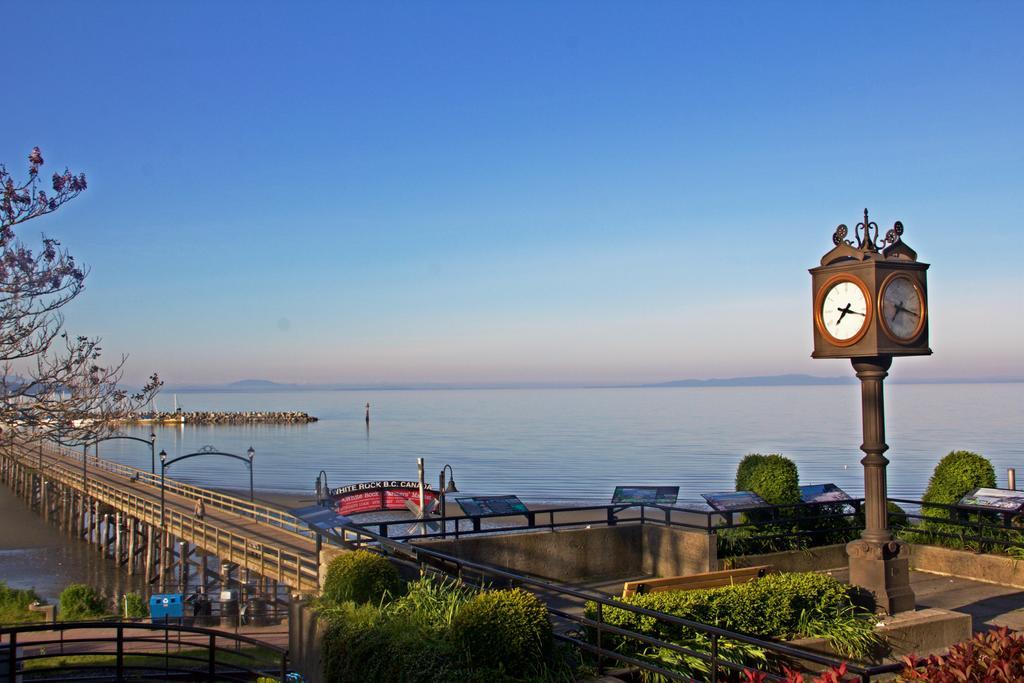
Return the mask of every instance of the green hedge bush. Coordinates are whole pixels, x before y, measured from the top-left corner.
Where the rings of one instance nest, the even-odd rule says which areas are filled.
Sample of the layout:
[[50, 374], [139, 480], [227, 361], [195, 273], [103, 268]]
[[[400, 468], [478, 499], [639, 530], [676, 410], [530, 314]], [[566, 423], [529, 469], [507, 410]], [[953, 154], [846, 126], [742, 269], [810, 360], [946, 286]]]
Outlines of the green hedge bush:
[[119, 601], [118, 610], [122, 617], [129, 619], [139, 619], [149, 617], [149, 608], [145, 599], [139, 593], [127, 593], [124, 598]]
[[779, 505], [796, 504], [800, 502], [799, 479], [797, 467], [793, 461], [781, 455], [769, 455], [754, 469], [750, 476], [750, 489], [759, 495], [770, 504]]
[[395, 596], [400, 595], [403, 588], [403, 584], [396, 569], [387, 558], [373, 552], [362, 550], [344, 553], [335, 558], [329, 563], [324, 580], [323, 597], [327, 600], [336, 604], [349, 601], [359, 604], [368, 603], [378, 604], [388, 595]]
[[[769, 575], [747, 583], [713, 589], [639, 594], [622, 601], [629, 604], [755, 636], [782, 639], [805, 637], [823, 637], [844, 656], [865, 656], [881, 641], [874, 630], [874, 620], [871, 614], [854, 606], [850, 587], [827, 575], [814, 573], [783, 573]], [[701, 634], [691, 629], [625, 610], [605, 607], [604, 618], [607, 623], [667, 641], [692, 647], [702, 641]], [[623, 640], [618, 642], [620, 650], [643, 654], [643, 643]], [[588, 602], [585, 613], [591, 618], [596, 618], [596, 605]], [[745, 653], [748, 658], [765, 657], [762, 651]]]
[[976, 488], [983, 487], [995, 488], [996, 484], [995, 471], [990, 461], [979, 454], [968, 451], [953, 451], [940, 460], [933, 472], [922, 500], [925, 503], [934, 503], [954, 505], [965, 495]]
[[[976, 488], [997, 486], [995, 471], [990, 461], [979, 454], [968, 451], [953, 451], [940, 460], [934, 470], [922, 500], [922, 514], [925, 518], [919, 524], [907, 525], [900, 535], [905, 541], [938, 545], [981, 552], [996, 552], [1017, 557], [1024, 554], [1024, 537], [1018, 529], [1004, 528], [1000, 515], [984, 512], [966, 513], [941, 507], [933, 504], [955, 505], [962, 497]], [[968, 527], [954, 522], [968, 522]]]
[[380, 604], [357, 604], [351, 601], [322, 605], [320, 615], [328, 624], [323, 643], [323, 669], [325, 680], [338, 681], [429, 683], [502, 683], [520, 681], [573, 681], [569, 667], [550, 646], [552, 639], [545, 608], [534, 596], [520, 591], [498, 591], [480, 594], [453, 581], [427, 577], [409, 584], [406, 593], [398, 598], [386, 596]]
[[37, 621], [42, 619], [41, 613], [28, 612], [28, 606], [39, 599], [32, 589], [10, 589], [5, 582], [0, 579], [0, 624], [11, 624], [28, 621]]
[[63, 621], [75, 621], [96, 619], [105, 616], [107, 612], [106, 600], [96, 589], [84, 584], [70, 584], [64, 590], [59, 597], [60, 617]]
[[551, 652], [552, 632], [546, 607], [534, 594], [517, 589], [480, 592], [456, 614], [451, 625], [451, 642], [462, 661], [471, 670], [487, 669], [517, 673], [536, 671], [538, 664], [547, 660]]
[[755, 453], [751, 453], [743, 457], [737, 467], [735, 479], [735, 491], [750, 491], [752, 474], [765, 460], [767, 456]]

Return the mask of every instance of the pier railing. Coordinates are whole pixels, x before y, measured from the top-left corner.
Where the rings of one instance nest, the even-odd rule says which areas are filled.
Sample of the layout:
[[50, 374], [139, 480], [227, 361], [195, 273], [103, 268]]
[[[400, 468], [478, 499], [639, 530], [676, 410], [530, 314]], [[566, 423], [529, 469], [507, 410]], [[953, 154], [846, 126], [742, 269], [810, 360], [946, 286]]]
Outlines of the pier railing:
[[[194, 500], [203, 500], [205, 504], [253, 519], [258, 522], [274, 526], [308, 539], [314, 537], [307, 524], [289, 513], [275, 507], [192, 485], [165, 477], [164, 486], [166, 491]], [[161, 475], [87, 454], [87, 466], [92, 467], [125, 477], [134, 482], [150, 486], [159, 491], [161, 484]], [[45, 443], [43, 453], [56, 457], [63, 457], [81, 463], [83, 456], [82, 452], [66, 447]]]
[[0, 627], [0, 680], [13, 682], [30, 673], [32, 681], [65, 681], [91, 678], [95, 680], [124, 680], [134, 678], [168, 680], [253, 681], [260, 678], [281, 681], [289, 680], [288, 653], [286, 649], [249, 637], [217, 630], [169, 623], [105, 622], [73, 622]]
[[[301, 591], [309, 590], [314, 591], [319, 588], [319, 558], [313, 553], [306, 554], [281, 543], [264, 543], [241, 530], [228, 528], [206, 518], [200, 519], [169, 506], [162, 513], [159, 501], [136, 493], [129, 488], [116, 486], [95, 477], [89, 477], [83, 482], [81, 470], [73, 464], [71, 453], [58, 453], [68, 459], [45, 462], [45, 477], [82, 491], [96, 499], [155, 527], [165, 529], [181, 540], [187, 541], [217, 555], [220, 559], [255, 570], [262, 576], [267, 576], [292, 586]], [[23, 465], [38, 467], [37, 455], [21, 451], [20, 458]], [[316, 535], [306, 527], [304, 534], [295, 534], [304, 538]], [[101, 459], [99, 466], [104, 469], [103, 465], [118, 465]], [[86, 466], [94, 467], [94, 459], [90, 458]], [[108, 471], [124, 475], [115, 468]]]

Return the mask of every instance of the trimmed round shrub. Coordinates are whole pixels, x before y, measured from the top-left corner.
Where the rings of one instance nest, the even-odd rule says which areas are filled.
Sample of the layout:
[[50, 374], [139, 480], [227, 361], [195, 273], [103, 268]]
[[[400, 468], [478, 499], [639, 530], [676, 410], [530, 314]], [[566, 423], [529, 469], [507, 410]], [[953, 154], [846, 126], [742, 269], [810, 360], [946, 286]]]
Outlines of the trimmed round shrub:
[[552, 631], [545, 605], [533, 594], [517, 588], [509, 590], [498, 590], [482, 592], [461, 608], [452, 621], [449, 639], [454, 649], [470, 669], [506, 671], [517, 676], [521, 676], [542, 666], [551, 653]]
[[93, 619], [105, 616], [107, 607], [105, 599], [96, 589], [84, 584], [69, 584], [60, 595], [59, 602], [61, 619], [65, 621], [76, 621]]
[[738, 491], [752, 491], [769, 503], [779, 505], [795, 504], [800, 502], [799, 477], [795, 463], [782, 455], [774, 454], [768, 455], [752, 454], [745, 457], [738, 466], [736, 479]]
[[368, 603], [379, 604], [386, 595], [396, 596], [402, 593], [403, 584], [396, 569], [387, 558], [367, 550], [358, 550], [344, 553], [335, 558], [329, 563], [324, 582], [323, 595], [327, 600], [336, 603], [350, 601], [359, 604]]
[[955, 504], [965, 495], [976, 488], [983, 487], [995, 488], [996, 484], [995, 470], [988, 459], [976, 453], [968, 451], [953, 451], [940, 460], [932, 475], [922, 501], [926, 503]]
[[750, 486], [752, 473], [765, 461], [766, 456], [755, 453], [747, 455], [742, 459], [737, 467], [735, 481], [735, 491], [747, 491], [751, 490]]

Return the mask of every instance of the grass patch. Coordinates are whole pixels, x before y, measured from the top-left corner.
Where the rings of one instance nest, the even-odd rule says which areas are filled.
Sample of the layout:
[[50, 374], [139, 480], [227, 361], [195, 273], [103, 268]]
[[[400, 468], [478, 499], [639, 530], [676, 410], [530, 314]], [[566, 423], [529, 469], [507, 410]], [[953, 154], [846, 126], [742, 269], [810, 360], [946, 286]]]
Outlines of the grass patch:
[[[116, 654], [82, 654], [80, 655], [54, 655], [26, 661], [23, 670], [27, 672], [55, 668], [112, 668], [116, 666]], [[216, 663], [220, 666], [237, 666], [252, 669], [278, 668], [281, 658], [276, 652], [260, 647], [247, 646], [235, 651], [216, 651]], [[172, 648], [169, 653], [168, 662], [171, 667], [205, 669], [208, 653], [207, 649], [183, 649], [179, 652]], [[163, 668], [164, 652], [154, 652], [152, 653], [128, 653], [124, 655], [124, 666]], [[38, 649], [27, 643], [24, 651], [26, 655], [39, 654]], [[179, 656], [196, 658], [203, 661], [191, 661], [178, 658]]]

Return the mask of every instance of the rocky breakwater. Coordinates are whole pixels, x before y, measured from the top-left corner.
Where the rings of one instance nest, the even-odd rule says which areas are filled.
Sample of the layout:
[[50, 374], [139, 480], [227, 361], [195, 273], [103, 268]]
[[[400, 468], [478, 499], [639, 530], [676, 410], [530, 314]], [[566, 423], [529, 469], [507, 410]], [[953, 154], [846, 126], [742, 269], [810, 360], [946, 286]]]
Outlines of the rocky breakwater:
[[318, 418], [305, 412], [297, 411], [269, 412], [258, 411], [240, 412], [230, 412], [214, 411], [210, 412], [196, 411], [182, 412], [186, 424], [229, 424], [252, 423], [283, 424], [291, 424], [295, 423], [304, 424], [318, 421]]
[[139, 417], [135, 422], [202, 424], [200, 425], [233, 424], [304, 424], [318, 421], [318, 418], [301, 411], [177, 411], [179, 412], [149, 414]]

